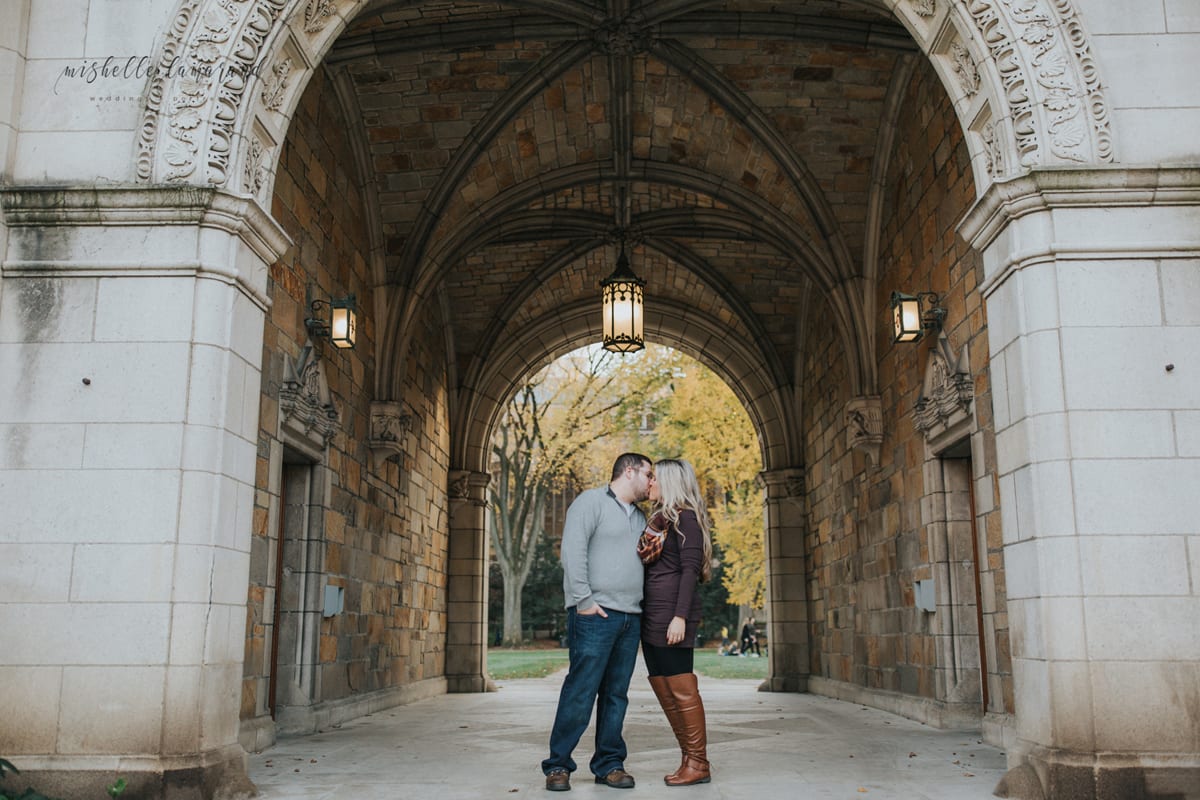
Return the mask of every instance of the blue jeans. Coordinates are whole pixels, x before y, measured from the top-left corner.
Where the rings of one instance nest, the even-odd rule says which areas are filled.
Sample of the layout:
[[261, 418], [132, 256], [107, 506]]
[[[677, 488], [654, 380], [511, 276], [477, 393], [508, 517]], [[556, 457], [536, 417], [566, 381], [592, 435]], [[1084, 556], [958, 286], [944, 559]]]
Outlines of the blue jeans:
[[640, 616], [606, 609], [607, 619], [598, 614], [580, 615], [572, 607], [568, 612], [569, 672], [561, 688], [557, 711], [550, 739], [550, 756], [541, 763], [545, 775], [556, 768], [574, 772], [577, 766], [571, 754], [589, 723], [594, 702], [597, 714], [595, 751], [589, 766], [594, 775], [603, 776], [615, 769], [623, 769], [627, 751], [622, 734], [623, 723], [628, 703], [628, 689], [637, 654], [640, 637]]

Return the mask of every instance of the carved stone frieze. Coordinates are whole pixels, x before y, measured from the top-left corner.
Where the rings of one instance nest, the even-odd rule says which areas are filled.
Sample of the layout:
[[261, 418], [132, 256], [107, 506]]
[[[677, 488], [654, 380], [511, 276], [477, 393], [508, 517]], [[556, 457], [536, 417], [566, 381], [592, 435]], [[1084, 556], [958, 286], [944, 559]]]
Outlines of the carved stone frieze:
[[973, 97], [979, 92], [981, 80], [977, 65], [967, 49], [960, 42], [955, 42], [951, 45], [949, 53], [960, 83], [961, 88], [968, 97]]
[[282, 106], [286, 93], [292, 68], [292, 62], [290, 58], [285, 58], [273, 66], [269, 72], [263, 76], [262, 81], [261, 99], [265, 108], [272, 111], [278, 111]]
[[323, 451], [336, 431], [339, 415], [331, 396], [321, 361], [310, 342], [303, 349], [296, 360], [286, 359], [284, 381], [280, 389], [279, 402], [282, 429], [285, 434], [290, 434], [293, 441], [308, 445], [310, 450]]
[[847, 430], [847, 443], [850, 448], [859, 450], [867, 454], [873, 464], [880, 464], [880, 451], [883, 439], [881, 400], [880, 396], [859, 396], [848, 401], [845, 408], [845, 415]]
[[370, 427], [368, 445], [380, 461], [403, 455], [411, 446], [410, 438], [414, 430], [416, 416], [403, 402], [375, 401], [371, 404], [370, 415]]
[[1112, 160], [1111, 137], [1106, 103], [1088, 41], [1070, 0], [965, 0], [966, 6], [992, 56], [1001, 78], [1003, 93], [1008, 104], [1021, 166], [1032, 166], [1048, 162], [1049, 157], [1080, 163]]
[[1047, 110], [1047, 123], [1051, 150], [1056, 156], [1079, 162], [1085, 162], [1088, 156], [1080, 149], [1087, 137], [1083, 116], [1083, 93], [1066, 57], [1062, 41], [1058, 34], [1056, 18], [1048, 6], [1027, 0], [1004, 0], [1015, 22], [1018, 38], [1030, 54], [1035, 78], [1043, 90], [1042, 106]]
[[966, 347], [956, 354], [946, 335], [942, 332], [935, 347], [931, 349], [925, 372], [922, 393], [914, 408], [914, 427], [923, 434], [932, 446], [960, 439], [969, 432], [971, 421], [971, 404], [973, 400], [973, 383], [967, 358], [968, 352]]
[[225, 186], [228, 182], [235, 127], [246, 88], [257, 71], [262, 48], [289, 0], [189, 0], [182, 3], [167, 34], [148, 93], [138, 143], [137, 174], [140, 181], [199, 182], [213, 186]]
[[164, 38], [163, 46], [156, 65], [156, 77], [152, 79], [146, 93], [146, 107], [144, 111], [139, 135], [136, 167], [138, 179], [144, 181], [152, 179], [157, 154], [156, 148], [162, 116], [166, 111], [163, 104], [164, 94], [170, 85], [164, 71], [179, 58], [184, 46], [185, 37], [200, 4], [200, 0], [189, 0], [182, 3]]
[[238, 113], [245, 90], [258, 68], [257, 64], [262, 48], [287, 0], [257, 0], [249, 10], [228, 56], [228, 68], [222, 71], [216, 89], [216, 103], [209, 132], [207, 152], [207, 184], [218, 186], [226, 185]]
[[967, 9], [992, 57], [1001, 81], [1002, 95], [1008, 104], [1019, 158], [1022, 166], [1033, 166], [1039, 163], [1041, 155], [1033, 101], [1018, 46], [999, 4], [1000, 0], [966, 0]]
[[1091, 52], [1090, 43], [1071, 0], [1050, 0], [1060, 22], [1060, 31], [1064, 31], [1066, 35], [1064, 46], [1068, 48], [1078, 68], [1093, 133], [1094, 155], [1097, 160], [1107, 163], [1113, 161], [1112, 138], [1107, 101], [1102, 90], [1099, 72]]

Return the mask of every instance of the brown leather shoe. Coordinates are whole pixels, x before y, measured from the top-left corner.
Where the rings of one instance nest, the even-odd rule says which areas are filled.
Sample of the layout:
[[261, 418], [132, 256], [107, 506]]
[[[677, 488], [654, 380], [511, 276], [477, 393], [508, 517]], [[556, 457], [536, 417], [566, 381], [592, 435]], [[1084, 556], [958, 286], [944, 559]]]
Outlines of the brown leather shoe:
[[635, 781], [633, 777], [622, 769], [614, 769], [604, 776], [595, 776], [595, 784], [602, 784], [612, 788], [625, 789], [630, 789], [635, 787]]
[[550, 791], [568, 791], [571, 789], [570, 782], [570, 773], [564, 769], [555, 769], [546, 775], [546, 789]]

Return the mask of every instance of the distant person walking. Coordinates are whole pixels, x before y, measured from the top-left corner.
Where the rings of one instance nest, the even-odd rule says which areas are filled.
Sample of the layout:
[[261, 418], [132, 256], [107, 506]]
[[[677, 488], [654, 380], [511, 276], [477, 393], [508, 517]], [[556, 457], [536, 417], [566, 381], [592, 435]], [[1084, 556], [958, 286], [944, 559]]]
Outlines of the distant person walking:
[[755, 622], [755, 618], [751, 615], [742, 627], [740, 638], [740, 653], [746, 656], [752, 649], [754, 657], [759, 657], [761, 653], [758, 641], [758, 633]]
[[628, 687], [636, 661], [643, 590], [642, 571], [635, 545], [647, 521], [635, 503], [646, 500], [655, 478], [651, 460], [641, 454], [627, 453], [616, 458], [608, 487], [585, 490], [569, 506], [564, 524], [561, 547], [569, 654], [569, 672], [562, 685], [549, 745], [550, 755], [541, 763], [548, 791], [569, 791], [571, 773], [578, 767], [570, 755], [589, 724], [593, 705], [597, 708], [595, 750], [589, 765], [597, 783], [616, 788], [634, 788], [634, 778], [623, 769], [627, 751], [622, 732], [628, 701]]
[[694, 650], [701, 608], [697, 585], [711, 576], [710, 524], [699, 484], [692, 466], [684, 460], [668, 459], [655, 463], [656, 482], [649, 487], [653, 515], [638, 548], [646, 567], [642, 627], [642, 649], [652, 687], [676, 737], [683, 757], [679, 769], [663, 778], [668, 785], [679, 786], [710, 782], [711, 778], [707, 751], [706, 718], [694, 668]]

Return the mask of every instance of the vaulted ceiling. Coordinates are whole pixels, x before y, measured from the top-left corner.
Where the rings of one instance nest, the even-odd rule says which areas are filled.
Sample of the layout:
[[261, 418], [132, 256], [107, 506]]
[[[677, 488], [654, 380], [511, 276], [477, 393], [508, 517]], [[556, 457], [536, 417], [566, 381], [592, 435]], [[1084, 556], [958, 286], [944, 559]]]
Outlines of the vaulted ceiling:
[[374, 5], [354, 20], [328, 55], [327, 64], [351, 89], [368, 157], [388, 282], [401, 290], [410, 315], [438, 297], [448, 312], [457, 370], [465, 375], [503, 334], [567, 304], [597, 301], [599, 281], [612, 270], [621, 241], [627, 242], [634, 270], [647, 281], [647, 308], [671, 298], [719, 321], [731, 336], [760, 351], [765, 368], [781, 386], [792, 383], [801, 307], [822, 301], [862, 277], [872, 168], [889, 82], [900, 58], [917, 49], [901, 26], [871, 4], [813, 0], [786, 2], [659, 0], [630, 5], [626, 0], [522, 0], [507, 3], [397, 2]]

